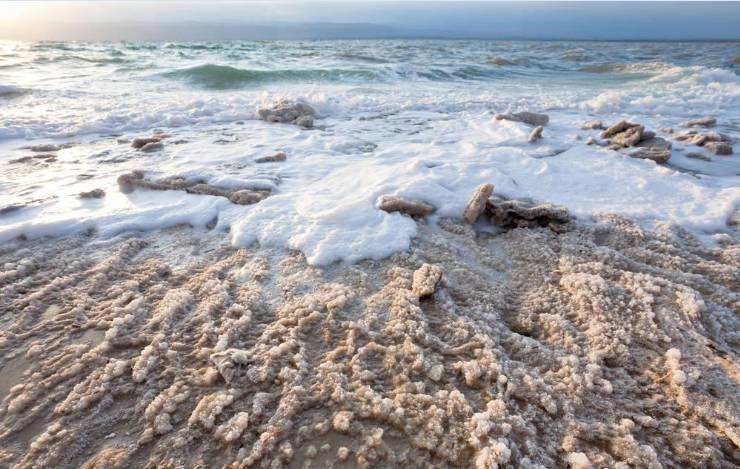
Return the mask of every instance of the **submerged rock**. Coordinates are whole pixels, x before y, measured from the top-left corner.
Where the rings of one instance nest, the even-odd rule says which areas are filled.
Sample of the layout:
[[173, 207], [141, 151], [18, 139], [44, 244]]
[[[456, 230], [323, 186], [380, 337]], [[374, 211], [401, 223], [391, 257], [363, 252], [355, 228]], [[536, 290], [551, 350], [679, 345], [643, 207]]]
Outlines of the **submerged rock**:
[[530, 133], [528, 137], [528, 143], [532, 143], [541, 138], [543, 130], [543, 126], [539, 126], [535, 127]]
[[255, 163], [260, 163], [281, 162], [286, 161], [287, 157], [286, 152], [279, 152], [272, 155], [262, 157], [255, 159]]
[[144, 146], [140, 148], [140, 151], [150, 153], [150, 152], [154, 152], [162, 150], [164, 148], [164, 144], [161, 142], [151, 142], [144, 145]]
[[267, 197], [269, 193], [265, 191], [256, 191], [245, 189], [232, 192], [228, 197], [231, 202], [235, 204], [242, 205], [249, 205], [257, 203]]
[[505, 228], [524, 228], [547, 227], [557, 232], [562, 232], [565, 224], [573, 220], [565, 208], [546, 203], [540, 204], [528, 199], [510, 199], [500, 196], [493, 196], [487, 200], [486, 210], [490, 213], [492, 223]]
[[436, 288], [442, 277], [443, 271], [439, 266], [428, 264], [425, 263], [413, 273], [412, 288], [412, 292], [420, 299], [428, 297], [434, 294]]
[[728, 143], [720, 141], [710, 141], [704, 145], [709, 151], [716, 155], [729, 155], [733, 154], [733, 150], [732, 146]]
[[693, 159], [696, 159], [706, 161], [712, 161], [711, 158], [701, 153], [695, 152], [690, 152], [686, 154], [686, 157]]
[[483, 184], [477, 187], [467, 204], [462, 216], [462, 219], [465, 223], [470, 224], [475, 223], [486, 207], [486, 202], [491, 195], [494, 189], [494, 185], [486, 183], [488, 184]]
[[105, 197], [106, 194], [104, 190], [97, 188], [99, 189], [94, 189], [90, 191], [84, 192], [79, 193], [79, 197], [84, 199], [95, 198], [97, 199]]
[[545, 114], [541, 114], [527, 111], [505, 114], [495, 114], [495, 120], [506, 120], [524, 123], [533, 126], [545, 126], [549, 121], [549, 116]]
[[422, 201], [405, 199], [401, 197], [389, 195], [384, 195], [379, 199], [378, 204], [379, 209], [390, 213], [395, 212], [399, 212], [414, 217], [424, 217], [434, 212], [436, 208]]
[[708, 116], [707, 117], [697, 118], [699, 119], [690, 120], [684, 123], [684, 127], [702, 126], [700, 127], [712, 127], [716, 125], [716, 118]]
[[267, 122], [280, 123], [288, 123], [300, 126], [306, 128], [312, 128], [314, 123], [313, 119], [316, 113], [314, 109], [307, 104], [300, 102], [294, 102], [287, 100], [281, 100], [274, 103], [270, 108], [262, 108], [258, 110], [258, 114], [261, 119]]

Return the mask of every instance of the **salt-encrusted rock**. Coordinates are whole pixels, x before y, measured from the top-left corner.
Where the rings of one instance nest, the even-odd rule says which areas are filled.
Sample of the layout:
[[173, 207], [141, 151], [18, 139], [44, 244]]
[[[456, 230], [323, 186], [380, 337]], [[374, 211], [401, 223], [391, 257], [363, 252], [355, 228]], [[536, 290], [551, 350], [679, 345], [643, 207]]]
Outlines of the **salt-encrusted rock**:
[[226, 197], [233, 203], [241, 205], [248, 205], [256, 203], [262, 200], [270, 195], [270, 191], [253, 190], [245, 189], [234, 189], [222, 188], [208, 184], [201, 180], [191, 180], [178, 176], [165, 178], [153, 181], [145, 178], [143, 171], [136, 171], [119, 176], [118, 182], [121, 192], [126, 193], [131, 193], [137, 188], [153, 190], [182, 190], [191, 194]]
[[313, 127], [313, 118], [315, 115], [315, 110], [307, 104], [300, 102], [294, 102], [287, 100], [280, 100], [272, 105], [272, 107], [259, 109], [258, 114], [261, 119], [267, 122], [280, 123], [289, 123], [301, 126], [307, 128]]
[[65, 149], [73, 147], [76, 143], [71, 143], [51, 144], [42, 144], [25, 147], [24, 148], [36, 153], [43, 153], [56, 152]]
[[543, 130], [543, 126], [536, 126], [530, 133], [528, 137], [528, 143], [532, 143], [541, 138]]
[[422, 201], [405, 199], [401, 197], [388, 195], [380, 196], [378, 203], [378, 209], [391, 213], [394, 212], [400, 212], [415, 217], [424, 217], [434, 212], [436, 208]]
[[640, 125], [637, 125], [630, 127], [621, 132], [614, 134], [611, 139], [611, 144], [621, 147], [627, 147], [636, 145], [642, 138], [644, 127]]
[[495, 120], [507, 120], [521, 122], [533, 126], [545, 126], [549, 121], [549, 116], [542, 114], [526, 111], [506, 114], [495, 114]]
[[97, 188], [99, 189], [94, 189], [90, 191], [84, 192], [79, 193], [79, 197], [84, 199], [91, 198], [101, 198], [105, 197], [106, 194], [104, 190]]
[[601, 133], [601, 138], [610, 138], [633, 127], [636, 127], [640, 124], [631, 123], [625, 120], [622, 120], [609, 127]]
[[485, 209], [487, 200], [493, 192], [494, 188], [493, 184], [486, 183], [477, 187], [468, 202], [462, 216], [462, 220], [466, 223], [470, 224], [474, 223]]
[[704, 147], [711, 152], [716, 155], [730, 155], [734, 153], [732, 147], [729, 143], [718, 141], [713, 141], [705, 144]]
[[488, 199], [486, 207], [491, 216], [491, 223], [507, 228], [521, 228], [548, 227], [556, 231], [562, 231], [562, 225], [566, 224], [572, 220], [566, 209], [546, 203], [540, 205], [529, 199], [509, 199], [499, 196], [493, 196]]
[[147, 143], [143, 146], [140, 149], [140, 151], [149, 153], [150, 152], [154, 152], [162, 150], [164, 148], [164, 144], [162, 142], [158, 141], [156, 142], [151, 142]]
[[441, 280], [443, 272], [439, 266], [428, 264], [425, 263], [413, 273], [412, 292], [421, 299], [433, 295], [440, 280]]
[[672, 134], [674, 133], [674, 129], [670, 127], [662, 127], [664, 128], [660, 128], [660, 131], [667, 134]]
[[644, 159], [649, 159], [661, 164], [665, 163], [670, 159], [672, 146], [670, 142], [660, 137], [655, 137], [641, 141], [634, 146], [638, 149], [628, 153], [629, 157]]
[[250, 205], [259, 202], [264, 199], [267, 195], [266, 193], [257, 191], [250, 190], [241, 190], [235, 191], [229, 195], [229, 199], [232, 203], [240, 205]]
[[601, 120], [592, 120], [592, 121], [585, 122], [581, 128], [583, 130], [602, 130], [606, 128]]
[[699, 119], [690, 120], [684, 123], [684, 127], [702, 126], [700, 127], [712, 127], [716, 125], [716, 118], [708, 116], [707, 117], [697, 118]]
[[286, 152], [278, 152], [274, 154], [262, 157], [255, 159], [255, 163], [260, 163], [279, 162], [286, 161], [287, 157]]

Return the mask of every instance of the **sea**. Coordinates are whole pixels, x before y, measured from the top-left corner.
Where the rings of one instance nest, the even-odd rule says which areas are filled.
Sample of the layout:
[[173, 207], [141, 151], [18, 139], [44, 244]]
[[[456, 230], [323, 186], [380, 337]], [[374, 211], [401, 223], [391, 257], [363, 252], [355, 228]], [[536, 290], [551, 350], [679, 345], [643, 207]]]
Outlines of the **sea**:
[[[709, 242], [726, 231], [740, 204], [740, 44], [736, 42], [599, 42], [443, 40], [155, 42], [0, 42], [0, 242], [82, 234], [99, 243], [132, 233], [184, 225], [221, 232], [236, 246], [264, 245], [300, 250], [313, 265], [383, 258], [410, 247], [420, 221], [376, 208], [382, 195], [395, 195], [426, 202], [437, 209], [424, 223], [459, 216], [476, 185], [491, 182], [499, 195], [562, 205], [585, 224], [601, 214], [616, 214], [646, 225], [676, 224]], [[581, 129], [585, 122], [598, 119], [608, 125], [623, 119], [644, 125], [672, 143], [672, 156], [664, 165], [586, 143], [600, 131]], [[271, 196], [254, 205], [234, 205], [226, 197], [140, 189], [127, 194], [119, 190], [117, 178], [136, 169], [152, 179], [176, 176], [200, 180], [217, 187], [270, 190]], [[724, 134], [735, 147], [735, 155], [717, 155], [674, 138], [686, 130], [685, 121], [706, 116], [716, 117], [716, 127], [704, 130]], [[283, 99], [308, 104], [317, 112], [313, 129], [260, 121], [258, 110]], [[495, 114], [527, 110], [550, 116], [541, 139], [530, 144], [528, 124], [493, 118]], [[128, 141], [157, 132], [168, 134], [162, 150], [149, 153], [132, 148]], [[284, 151], [286, 161], [258, 164], [255, 159]], [[103, 198], [80, 198], [79, 193], [96, 189], [106, 191]]]

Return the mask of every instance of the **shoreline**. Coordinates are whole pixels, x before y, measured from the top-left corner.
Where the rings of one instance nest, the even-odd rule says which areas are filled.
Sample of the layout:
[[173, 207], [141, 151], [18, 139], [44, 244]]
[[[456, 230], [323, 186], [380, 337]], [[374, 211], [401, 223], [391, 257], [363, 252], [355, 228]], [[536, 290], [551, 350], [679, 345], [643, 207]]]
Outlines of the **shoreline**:
[[705, 247], [680, 227], [665, 225], [649, 232], [624, 218], [602, 215], [592, 224], [575, 222], [560, 234], [545, 228], [520, 228], [493, 235], [445, 218], [436, 226], [422, 222], [410, 249], [383, 260], [312, 267], [300, 252], [260, 247], [232, 248], [220, 233], [182, 227], [120, 236], [105, 246], [91, 244], [85, 236], [26, 242], [23, 249], [1, 247], [0, 381], [12, 385], [1, 405], [0, 464], [18, 467], [153, 467], [187, 465], [325, 467], [476, 464], [480, 467], [512, 464], [524, 467], [636, 465], [722, 466], [731, 463], [737, 450], [737, 307], [740, 254], [738, 232], [729, 233], [717, 247]]

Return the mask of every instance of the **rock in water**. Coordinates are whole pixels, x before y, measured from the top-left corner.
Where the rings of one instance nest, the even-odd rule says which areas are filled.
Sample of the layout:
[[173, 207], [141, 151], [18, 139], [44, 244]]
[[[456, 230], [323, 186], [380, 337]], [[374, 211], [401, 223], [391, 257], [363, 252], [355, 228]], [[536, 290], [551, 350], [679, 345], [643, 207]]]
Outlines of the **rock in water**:
[[641, 141], [633, 146], [638, 149], [628, 154], [629, 157], [644, 159], [649, 159], [661, 164], [665, 163], [670, 159], [672, 146], [670, 142], [660, 137], [655, 137]]
[[494, 189], [493, 184], [486, 183], [477, 187], [467, 204], [462, 216], [462, 219], [465, 223], [470, 224], [475, 223], [481, 214], [485, 209], [487, 200], [491, 195]]
[[705, 144], [704, 147], [708, 149], [711, 152], [716, 155], [729, 155], [733, 154], [732, 146], [728, 143], [720, 141], [712, 141]]
[[280, 100], [268, 108], [262, 108], [258, 110], [258, 114], [261, 119], [267, 122], [280, 123], [291, 123], [306, 128], [313, 128], [313, 118], [315, 115], [315, 110], [307, 104], [300, 102], [292, 102], [288, 100]]
[[639, 126], [637, 124], [631, 123], [625, 120], [622, 120], [612, 125], [602, 132], [601, 138], [610, 138], [633, 127]]
[[536, 113], [526, 111], [521, 112], [506, 114], [495, 114], [495, 120], [507, 120], [521, 122], [533, 126], [545, 126], [549, 121], [549, 115]]
[[536, 126], [530, 133], [528, 137], [528, 143], [532, 143], [541, 138], [543, 130], [543, 126]]
[[378, 206], [379, 209], [390, 213], [395, 212], [400, 212], [413, 217], [424, 217], [434, 212], [435, 208], [425, 202], [405, 199], [397, 196], [385, 195], [379, 199]]
[[164, 134], [156, 134], [150, 137], [143, 137], [132, 139], [131, 146], [136, 149], [142, 149], [148, 144], [161, 142], [161, 141], [168, 136]]
[[687, 121], [684, 125], [686, 127], [700, 126], [703, 127], [712, 127], [716, 125], [716, 118], [708, 116], [701, 118]]
[[281, 162], [286, 161], [287, 157], [286, 152], [279, 152], [272, 155], [262, 157], [255, 159], [255, 163]]
[[616, 134], [612, 136], [611, 141], [612, 145], [619, 147], [627, 147], [636, 145], [642, 138], [644, 127], [640, 125], [636, 125]]
[[79, 193], [79, 197], [84, 199], [91, 198], [97, 198], [97, 199], [105, 197], [106, 194], [104, 190], [98, 188], [90, 191], [84, 192]]
[[693, 159], [696, 159], [706, 161], [713, 161], [709, 157], [701, 153], [694, 152], [690, 152], [686, 154], [686, 157]]
[[412, 288], [412, 292], [420, 299], [428, 297], [434, 294], [436, 288], [442, 277], [443, 271], [439, 266], [428, 264], [425, 263], [413, 273]]

